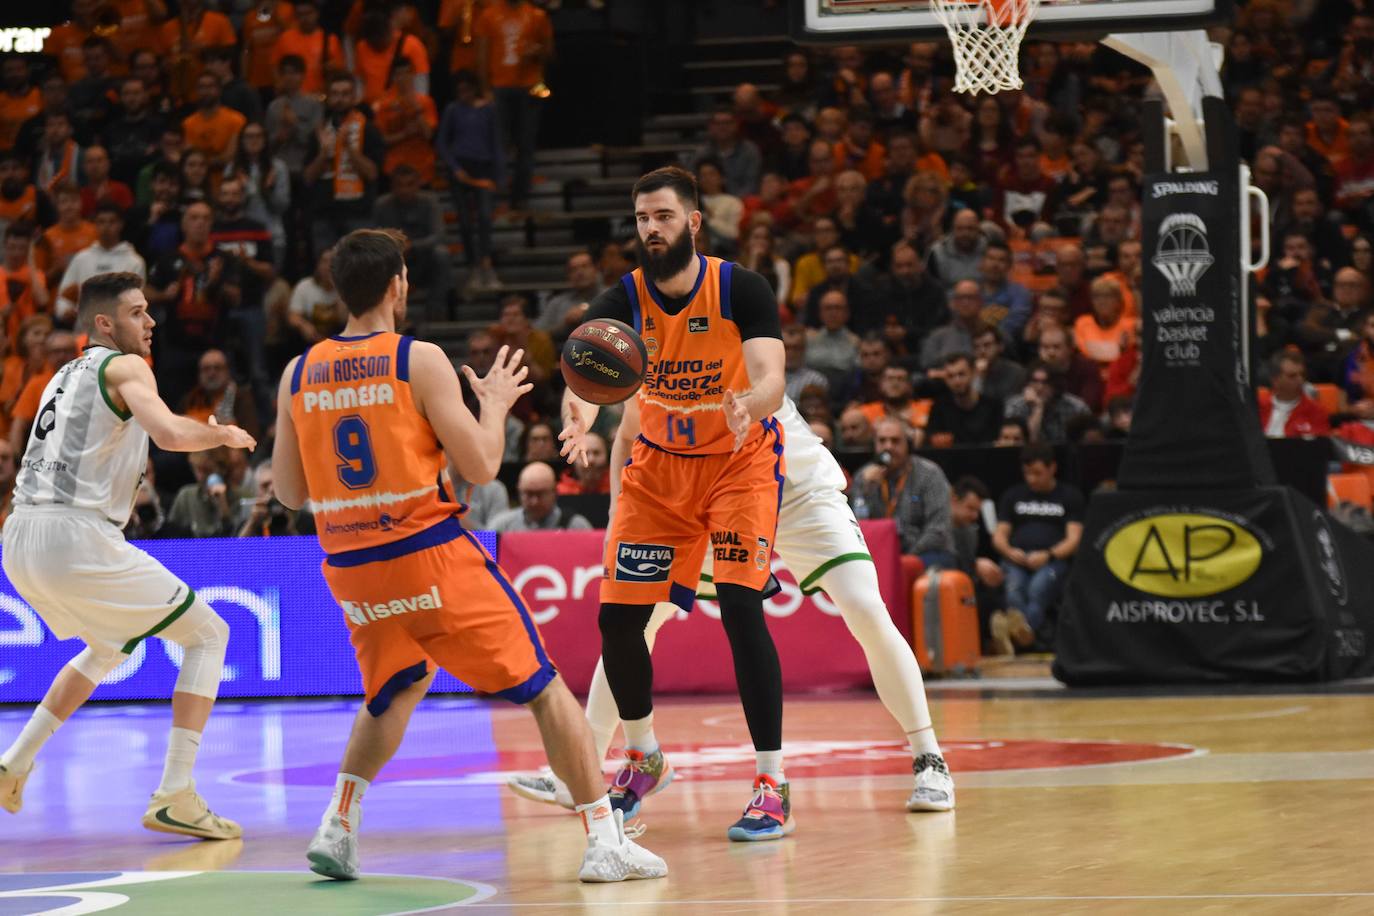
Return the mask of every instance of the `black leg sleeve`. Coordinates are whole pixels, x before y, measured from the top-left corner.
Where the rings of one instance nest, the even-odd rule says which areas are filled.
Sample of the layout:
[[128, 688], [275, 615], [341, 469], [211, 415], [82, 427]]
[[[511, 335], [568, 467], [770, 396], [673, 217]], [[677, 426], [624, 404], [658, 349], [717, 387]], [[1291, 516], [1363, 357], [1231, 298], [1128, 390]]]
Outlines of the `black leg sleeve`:
[[605, 672], [621, 718], [625, 720], [641, 719], [652, 713], [652, 667], [650, 653], [645, 641], [644, 633], [653, 611], [653, 605], [634, 605], [607, 603], [601, 605], [598, 622], [602, 638], [602, 657]]
[[717, 583], [717, 593], [721, 609], [721, 619], [731, 646], [738, 689], [752, 740], [757, 751], [776, 751], [781, 749], [782, 725], [782, 682], [778, 655], [765, 621], [762, 595], [759, 591], [726, 583]]

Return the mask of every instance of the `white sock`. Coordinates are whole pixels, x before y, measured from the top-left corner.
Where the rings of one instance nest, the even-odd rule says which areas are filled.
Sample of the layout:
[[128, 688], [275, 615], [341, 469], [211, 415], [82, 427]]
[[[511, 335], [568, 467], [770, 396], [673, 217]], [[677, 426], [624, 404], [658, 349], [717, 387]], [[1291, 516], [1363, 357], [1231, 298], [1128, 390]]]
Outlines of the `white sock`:
[[595, 840], [598, 845], [616, 846], [620, 845], [620, 838], [616, 829], [613, 814], [608, 795], [604, 795], [592, 803], [576, 806], [575, 810], [580, 816], [587, 834], [589, 845]]
[[783, 750], [766, 752], [756, 751], [756, 773], [763, 775], [767, 775], [779, 785], [785, 782], [783, 770]]
[[0, 757], [0, 764], [12, 772], [26, 772], [32, 765], [35, 757], [43, 745], [64, 722], [40, 705], [35, 708], [31, 717], [9, 748]]
[[878, 696], [911, 741], [914, 754], [917, 747], [931, 747], [931, 752], [939, 753], [921, 673], [910, 646], [895, 625], [882, 599], [874, 567], [867, 563], [846, 563], [832, 569], [821, 578], [821, 587], [840, 610], [844, 621], [864, 652]]
[[194, 766], [201, 740], [201, 733], [184, 728], [172, 727], [170, 734], [161, 782], [156, 792], [169, 793], [178, 791], [190, 785]]
[[359, 821], [360, 805], [365, 793], [370, 786], [370, 782], [357, 776], [341, 772], [336, 777], [336, 785], [329, 806], [325, 812], [323, 820], [327, 820], [334, 815], [346, 820], [348, 824], [356, 825]]
[[629, 748], [649, 754], [657, 750], [659, 746], [653, 730], [653, 712], [639, 720], [624, 720], [623, 724], [625, 732], [626, 743]]
[[907, 733], [911, 751], [913, 758], [928, 753], [943, 756], [935, 736], [933, 725]]

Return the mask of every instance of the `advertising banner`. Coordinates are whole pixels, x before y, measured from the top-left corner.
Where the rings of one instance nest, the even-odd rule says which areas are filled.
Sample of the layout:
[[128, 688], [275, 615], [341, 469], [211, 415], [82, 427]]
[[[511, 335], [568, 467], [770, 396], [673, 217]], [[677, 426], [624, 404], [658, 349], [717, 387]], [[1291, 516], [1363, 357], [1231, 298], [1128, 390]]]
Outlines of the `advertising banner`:
[[[213, 539], [148, 541], [137, 543], [203, 597], [229, 623], [230, 635], [221, 697], [360, 695], [361, 683], [341, 610], [331, 597], [320, 571], [323, 554], [315, 537], [280, 537], [263, 539]], [[36, 702], [42, 698], [54, 676], [83, 646], [77, 639], [58, 641], [0, 572], [0, 702]], [[94, 699], [169, 699], [179, 670], [181, 651], [177, 645], [151, 639], [141, 642], [135, 652], [96, 689]], [[441, 672], [433, 689], [441, 692], [469, 691], [468, 687]], [[495, 537], [488, 532], [477, 532], [489, 549], [495, 549]]]
[[1367, 638], [1374, 628], [1374, 549], [1290, 488], [1272, 487], [1243, 491], [1176, 491], [1168, 493], [1110, 493], [1097, 495], [1089, 506], [1083, 539], [1068, 586], [1057, 635], [1055, 675], [1069, 684], [1322, 680], [1365, 675], [1374, 670]]
[[1239, 186], [1234, 170], [1146, 176], [1143, 187], [1142, 226], [1143, 243], [1141, 369], [1131, 432], [1118, 476], [1120, 489], [1245, 488], [1275, 484], [1275, 477], [1259, 426], [1242, 361], [1242, 335], [1248, 332], [1240, 314]]
[[[600, 636], [597, 623], [604, 533], [599, 531], [516, 532], [501, 536], [501, 564], [525, 600], [542, 634], [549, 652], [574, 692], [586, 692], [600, 654]], [[768, 624], [778, 650], [787, 691], [862, 687], [870, 683], [867, 664], [858, 643], [850, 635], [836, 607], [823, 594], [803, 595], [780, 558], [773, 556], [773, 569], [784, 589], [765, 603]], [[714, 601], [698, 600], [692, 614], [680, 613], [661, 630], [653, 653], [655, 693], [734, 692], [735, 680], [729, 646], [719, 621], [719, 607]], [[909, 631], [909, 616], [903, 592], [896, 530], [891, 520], [860, 522], [879, 573], [880, 587], [889, 610], [904, 632]]]

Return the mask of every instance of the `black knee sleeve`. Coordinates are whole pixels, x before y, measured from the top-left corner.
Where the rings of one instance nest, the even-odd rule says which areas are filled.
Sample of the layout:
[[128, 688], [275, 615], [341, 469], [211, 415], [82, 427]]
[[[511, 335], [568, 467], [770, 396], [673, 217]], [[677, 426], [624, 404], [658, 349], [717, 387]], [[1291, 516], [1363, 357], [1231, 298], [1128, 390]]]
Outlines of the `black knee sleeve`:
[[721, 609], [721, 620], [730, 643], [741, 701], [755, 748], [760, 751], [781, 750], [782, 712], [782, 686], [780, 666], [775, 646], [767, 628], [763, 608], [763, 596], [759, 591], [725, 583], [717, 583], [717, 593]]
[[627, 720], [641, 719], [652, 713], [652, 664], [644, 633], [653, 611], [653, 605], [608, 604], [601, 604], [598, 620], [599, 629], [602, 637], [602, 660], [607, 679], [621, 718]]

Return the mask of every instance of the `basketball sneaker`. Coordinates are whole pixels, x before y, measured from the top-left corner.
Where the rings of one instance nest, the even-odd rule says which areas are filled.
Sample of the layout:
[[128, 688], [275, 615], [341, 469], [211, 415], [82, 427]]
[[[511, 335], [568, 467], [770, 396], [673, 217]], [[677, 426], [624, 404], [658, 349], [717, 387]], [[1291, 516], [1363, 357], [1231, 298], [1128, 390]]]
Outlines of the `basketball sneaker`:
[[21, 773], [14, 772], [0, 764], [0, 807], [9, 812], [15, 814], [19, 813], [23, 805], [23, 791], [26, 783], [33, 770], [34, 765], [32, 763], [25, 772]]
[[588, 845], [578, 877], [581, 882], [595, 883], [616, 882], [627, 880], [661, 878], [667, 876], [667, 866], [663, 859], [638, 845], [626, 836], [623, 824], [623, 813], [614, 809], [610, 814], [614, 819], [618, 844], [614, 846], [600, 843], [595, 835], [588, 834]]
[[672, 780], [675, 774], [659, 748], [647, 754], [634, 749], [626, 749], [626, 760], [616, 775], [608, 794], [612, 808], [622, 813], [624, 820], [632, 820], [638, 816], [642, 801], [649, 796], [663, 790]]
[[175, 792], [154, 794], [142, 819], [143, 826], [149, 830], [215, 840], [235, 839], [242, 836], [242, 829], [238, 823], [219, 816], [210, 811], [205, 801], [196, 791], [194, 782]]
[[916, 757], [913, 763], [915, 786], [907, 802], [907, 811], [949, 811], [955, 807], [954, 785], [948, 767], [941, 755], [930, 753], [923, 753]]
[[779, 839], [795, 830], [795, 821], [790, 814], [790, 784], [786, 782], [779, 784], [767, 775], [759, 774], [754, 783], [754, 794], [743, 815], [728, 831], [728, 838], [733, 841], [762, 841]]
[[536, 774], [516, 774], [507, 779], [507, 785], [515, 794], [532, 801], [559, 806], [571, 810], [575, 809], [575, 805], [568, 789], [550, 770], [545, 769]]
[[360, 810], [353, 823], [346, 817], [341, 817], [336, 813], [331, 813], [320, 825], [307, 850], [307, 857], [312, 872], [337, 880], [355, 880], [360, 877], [358, 843], [356, 830], [360, 825], [361, 814]]

